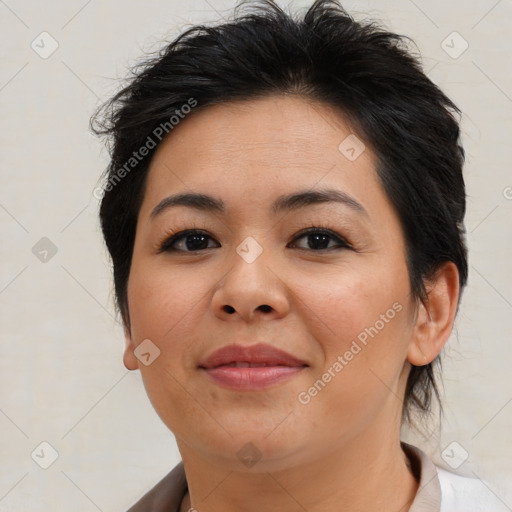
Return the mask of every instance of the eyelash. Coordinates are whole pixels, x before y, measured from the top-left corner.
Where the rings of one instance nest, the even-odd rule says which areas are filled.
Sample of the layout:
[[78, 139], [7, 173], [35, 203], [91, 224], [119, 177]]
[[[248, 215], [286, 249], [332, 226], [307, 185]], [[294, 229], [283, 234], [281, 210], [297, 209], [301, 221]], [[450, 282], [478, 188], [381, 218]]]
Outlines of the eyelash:
[[[212, 238], [208, 233], [202, 230], [193, 228], [176, 232], [171, 230], [167, 233], [163, 241], [158, 244], [158, 253], [167, 252], [180, 252], [184, 253], [195, 254], [216, 247], [210, 247], [193, 251], [185, 250], [179, 250], [172, 247], [178, 240], [186, 238], [187, 235], [201, 235]], [[298, 248], [301, 250], [316, 252], [330, 251], [334, 249], [354, 249], [346, 240], [346, 239], [331, 229], [324, 227], [312, 226], [303, 230], [302, 230], [293, 238], [292, 242], [312, 234], [319, 234], [331, 237], [334, 241], [338, 243], [338, 246], [321, 249]]]

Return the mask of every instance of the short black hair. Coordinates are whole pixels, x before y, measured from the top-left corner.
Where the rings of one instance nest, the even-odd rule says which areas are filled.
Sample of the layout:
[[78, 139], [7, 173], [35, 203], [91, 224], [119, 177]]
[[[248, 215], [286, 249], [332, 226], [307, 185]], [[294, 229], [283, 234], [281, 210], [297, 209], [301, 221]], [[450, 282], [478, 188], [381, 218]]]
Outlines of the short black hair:
[[[376, 22], [356, 22], [336, 0], [317, 0], [301, 17], [285, 12], [273, 0], [259, 0], [251, 2], [240, 2], [231, 21], [210, 26], [198, 25], [187, 30], [157, 53], [136, 65], [126, 86], [98, 109], [91, 119], [91, 128], [96, 135], [106, 136], [111, 159], [104, 175], [107, 184], [102, 190], [100, 217], [102, 232], [112, 260], [117, 307], [126, 329], [130, 325], [127, 297], [127, 290], [138, 215], [144, 193], [146, 179], [151, 158], [163, 137], [155, 137], [155, 133], [171, 132], [172, 118], [194, 109], [189, 115], [215, 104], [251, 99], [276, 94], [295, 94], [327, 104], [344, 113], [377, 158], [377, 174], [398, 215], [404, 232], [412, 296], [422, 300], [427, 300], [425, 284], [443, 262], [450, 261], [457, 265], [461, 292], [467, 281], [467, 253], [463, 221], [465, 212], [465, 189], [462, 171], [464, 156], [458, 121], [459, 109], [423, 72], [420, 59], [410, 47], [411, 39], [381, 28]], [[410, 419], [410, 405], [423, 412], [429, 411], [433, 394], [439, 398], [435, 375], [436, 359], [432, 364], [412, 367], [407, 382], [403, 413], [405, 419]], [[146, 145], [150, 138], [154, 143], [142, 160], [133, 161], [133, 152]], [[135, 164], [127, 169], [127, 161]]]

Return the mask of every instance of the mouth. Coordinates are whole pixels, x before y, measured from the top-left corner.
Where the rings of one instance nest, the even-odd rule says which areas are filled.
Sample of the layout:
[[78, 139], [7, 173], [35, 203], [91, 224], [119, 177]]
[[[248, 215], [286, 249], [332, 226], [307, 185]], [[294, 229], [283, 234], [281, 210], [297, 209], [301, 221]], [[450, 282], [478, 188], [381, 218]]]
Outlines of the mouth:
[[237, 362], [232, 362], [230, 363], [217, 366], [217, 368], [220, 367], [226, 367], [249, 368], [267, 367], [271, 366], [273, 367], [278, 366], [288, 366], [286, 365], [280, 365], [269, 363], [264, 362], [262, 363], [257, 363], [245, 361], [235, 361]]
[[260, 343], [255, 345], [248, 346], [236, 345], [228, 345], [214, 352], [199, 365], [199, 369], [205, 372], [212, 381], [223, 387], [236, 390], [259, 390], [268, 388], [289, 379], [298, 374], [309, 366], [306, 362], [270, 345]]

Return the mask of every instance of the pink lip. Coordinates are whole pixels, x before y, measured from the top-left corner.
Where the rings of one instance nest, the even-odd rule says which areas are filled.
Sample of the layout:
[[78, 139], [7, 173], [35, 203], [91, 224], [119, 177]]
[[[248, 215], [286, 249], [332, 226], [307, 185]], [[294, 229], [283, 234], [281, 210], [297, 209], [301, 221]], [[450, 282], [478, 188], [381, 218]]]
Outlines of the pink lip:
[[215, 381], [222, 386], [238, 390], [256, 390], [265, 388], [289, 378], [298, 373], [308, 366], [305, 362], [296, 358], [288, 353], [265, 344], [260, 343], [252, 346], [228, 345], [212, 353], [199, 367], [203, 370]]

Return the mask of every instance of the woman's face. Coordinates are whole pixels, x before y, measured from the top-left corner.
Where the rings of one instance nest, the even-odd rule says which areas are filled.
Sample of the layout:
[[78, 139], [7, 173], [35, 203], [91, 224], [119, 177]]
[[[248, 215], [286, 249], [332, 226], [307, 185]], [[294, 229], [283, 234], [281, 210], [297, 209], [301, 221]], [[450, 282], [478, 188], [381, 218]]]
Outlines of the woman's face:
[[[297, 97], [273, 97], [210, 107], [186, 117], [161, 144], [151, 162], [138, 222], [127, 294], [131, 321], [124, 361], [130, 370], [139, 367], [151, 402], [182, 448], [226, 466], [249, 467], [246, 458], [261, 459], [253, 470], [279, 469], [342, 449], [355, 440], [381, 443], [383, 435], [393, 436], [399, 426], [404, 388], [408, 371], [407, 354], [415, 319], [415, 301], [411, 300], [404, 239], [399, 220], [376, 177], [376, 159], [369, 148], [364, 149], [341, 115], [324, 105]], [[175, 194], [203, 194], [213, 199], [196, 205], [160, 203]], [[242, 350], [208, 361], [214, 352], [231, 344]], [[186, 234], [160, 248], [171, 234], [196, 229], [201, 234]], [[279, 349], [293, 357], [284, 359], [264, 349], [263, 344]]]

